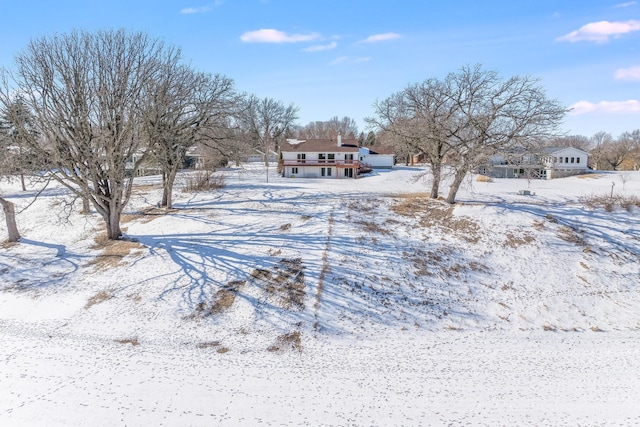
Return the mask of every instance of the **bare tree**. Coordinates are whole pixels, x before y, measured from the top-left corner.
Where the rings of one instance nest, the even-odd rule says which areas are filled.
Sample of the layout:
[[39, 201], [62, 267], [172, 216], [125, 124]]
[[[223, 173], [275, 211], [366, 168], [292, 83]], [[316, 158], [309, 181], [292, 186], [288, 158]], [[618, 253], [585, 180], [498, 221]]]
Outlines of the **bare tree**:
[[374, 102], [375, 116], [365, 119], [370, 126], [380, 129], [384, 135], [404, 152], [423, 155], [430, 167], [433, 177], [430, 198], [438, 198], [444, 160], [450, 149], [451, 130], [448, 125], [455, 113], [455, 106], [451, 103], [443, 82], [433, 78], [427, 80], [420, 84], [413, 84], [383, 100]]
[[177, 173], [183, 165], [187, 151], [198, 143], [211, 142], [223, 138], [223, 133], [216, 132], [216, 128], [226, 127], [227, 116], [233, 113], [239, 101], [238, 97], [234, 92], [232, 80], [223, 76], [195, 72], [191, 68], [177, 63], [177, 57], [172, 62], [164, 65], [160, 79], [153, 83], [148, 100], [145, 116], [144, 129], [155, 159], [161, 165], [163, 182], [163, 194], [161, 205], [171, 209], [173, 187]]
[[613, 140], [612, 134], [602, 131], [595, 133], [591, 138], [590, 162], [593, 169], [597, 170], [603, 167], [602, 161], [607, 147]]
[[339, 134], [348, 139], [356, 139], [356, 135], [358, 135], [358, 128], [355, 120], [347, 116], [340, 119], [337, 115], [326, 121], [317, 121], [311, 122], [304, 126], [296, 129], [295, 136], [300, 139], [327, 139], [336, 138]]
[[[172, 62], [180, 52], [142, 33], [132, 33], [122, 30], [92, 32], [80, 31], [32, 40], [26, 49], [16, 56], [16, 71], [0, 90], [0, 103], [6, 107], [14, 101], [13, 94], [18, 93], [25, 98], [25, 104], [33, 115], [42, 139], [29, 137], [24, 128], [19, 130], [31, 148], [49, 159], [49, 174], [79, 197], [88, 197], [105, 222], [108, 239], [121, 238], [120, 216], [130, 197], [136, 169], [145, 156], [141, 128], [144, 101], [153, 82], [160, 78], [163, 63]], [[126, 167], [127, 159], [138, 158], [129, 172]]]
[[285, 106], [282, 102], [267, 98], [260, 99], [253, 95], [249, 95], [245, 101], [245, 107], [241, 115], [241, 119], [243, 128], [247, 129], [256, 149], [263, 153], [267, 172], [267, 183], [269, 179], [269, 156], [272, 151], [279, 152], [278, 143], [281, 138], [285, 136], [294, 123], [297, 118], [298, 107], [293, 105]]
[[445, 82], [450, 101], [454, 106], [456, 112], [449, 126], [451, 133], [450, 143], [457, 156], [453, 164], [455, 171], [454, 179], [446, 199], [448, 203], [454, 203], [457, 192], [466, 174], [485, 162], [489, 156], [506, 147], [517, 145], [525, 147], [554, 136], [567, 110], [555, 100], [548, 99], [543, 88], [539, 85], [538, 80], [525, 76], [514, 76], [504, 81], [495, 71], [481, 69], [480, 65], [463, 67], [460, 72], [447, 75]]
[[512, 145], [526, 146], [551, 137], [567, 110], [556, 101], [548, 99], [536, 80], [529, 77], [514, 76], [506, 80], [500, 78], [497, 72], [484, 70], [480, 65], [463, 67], [459, 72], [448, 74], [444, 80], [429, 79], [421, 84], [412, 85], [384, 100], [374, 104], [377, 117], [367, 119], [368, 123], [396, 136], [398, 141], [414, 149], [416, 153], [424, 155], [431, 168], [433, 176], [431, 197], [437, 199], [444, 160], [454, 170], [454, 177], [446, 201], [454, 204], [457, 192], [466, 174], [484, 162], [492, 155]]

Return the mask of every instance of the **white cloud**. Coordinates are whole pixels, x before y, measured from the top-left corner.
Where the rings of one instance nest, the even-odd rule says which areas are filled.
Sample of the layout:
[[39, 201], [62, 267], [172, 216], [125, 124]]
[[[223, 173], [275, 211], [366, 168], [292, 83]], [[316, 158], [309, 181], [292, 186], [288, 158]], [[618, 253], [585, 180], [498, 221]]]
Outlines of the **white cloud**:
[[636, 20], [631, 20], [624, 22], [615, 22], [603, 21], [586, 24], [579, 29], [556, 39], [556, 41], [567, 41], [571, 42], [584, 41], [593, 41], [599, 43], [607, 42], [612, 37], [617, 37], [624, 34], [636, 31], [640, 31], [640, 21]]
[[198, 7], [190, 7], [184, 8], [180, 10], [180, 14], [193, 14], [204, 13], [212, 11], [214, 6], [219, 6], [222, 4], [222, 0], [217, 0], [213, 2], [213, 6], [211, 4], [209, 5]]
[[594, 103], [587, 101], [579, 101], [570, 106], [571, 111], [570, 115], [580, 115], [597, 113], [602, 114], [637, 113], [640, 113], [640, 101], [632, 99], [625, 101], [602, 101], [598, 103]]
[[615, 71], [614, 77], [619, 80], [640, 81], [640, 66], [633, 66], [628, 68], [622, 68]]
[[617, 8], [623, 8], [635, 5], [638, 2], [634, 1], [630, 1], [628, 2], [617, 4], [613, 7]]
[[302, 50], [309, 52], [313, 52], [329, 50], [333, 49], [337, 47], [337, 42], [334, 41], [326, 45], [316, 45], [308, 47]]
[[389, 40], [397, 39], [401, 37], [399, 34], [391, 32], [387, 33], [379, 34], [369, 36], [368, 38], [362, 41], [362, 43], [371, 43]]
[[288, 34], [282, 31], [271, 29], [260, 29], [260, 30], [245, 32], [240, 38], [242, 41], [250, 43], [290, 43], [310, 41], [319, 38], [319, 34], [314, 33], [310, 34]]
[[337, 65], [345, 62], [350, 58], [347, 56], [342, 56], [337, 58], [331, 62], [331, 65]]
[[348, 56], [342, 56], [335, 59], [331, 62], [331, 65], [348, 64], [357, 64], [366, 62], [370, 61], [371, 57], [357, 57], [353, 58]]

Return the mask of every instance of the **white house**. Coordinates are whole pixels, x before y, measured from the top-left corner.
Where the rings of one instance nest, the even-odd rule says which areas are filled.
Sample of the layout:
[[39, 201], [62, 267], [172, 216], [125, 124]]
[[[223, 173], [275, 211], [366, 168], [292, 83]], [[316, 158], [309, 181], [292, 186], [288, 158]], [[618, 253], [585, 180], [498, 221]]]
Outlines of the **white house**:
[[357, 178], [360, 174], [371, 170], [371, 166], [360, 159], [360, 149], [357, 140], [343, 140], [339, 134], [337, 139], [288, 140], [281, 146], [282, 162], [282, 173], [284, 177], [319, 178]]
[[488, 164], [479, 168], [478, 172], [482, 174], [497, 178], [530, 178], [551, 179], [582, 174], [586, 172], [588, 168], [589, 153], [573, 147], [544, 147], [534, 154], [516, 150], [506, 154], [502, 154], [491, 157]]
[[391, 169], [394, 164], [394, 154], [393, 149], [389, 148], [371, 147], [359, 147], [359, 157], [360, 161], [370, 165], [372, 169]]

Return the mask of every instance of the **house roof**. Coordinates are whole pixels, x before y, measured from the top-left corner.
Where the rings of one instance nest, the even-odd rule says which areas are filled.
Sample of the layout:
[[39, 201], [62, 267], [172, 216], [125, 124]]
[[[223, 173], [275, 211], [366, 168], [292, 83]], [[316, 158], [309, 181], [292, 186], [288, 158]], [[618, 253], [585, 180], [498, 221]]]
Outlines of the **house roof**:
[[358, 145], [358, 141], [354, 139], [342, 139], [342, 145], [339, 147], [336, 139], [309, 139], [300, 141], [286, 142], [281, 145], [281, 152], [324, 152], [328, 153], [333, 152], [350, 152], [357, 153], [359, 148]]
[[572, 150], [581, 152], [587, 155], [589, 155], [590, 154], [578, 148], [569, 146], [570, 147], [547, 147], [543, 148], [543, 152], [544, 152], [548, 154], [555, 154], [560, 152], [564, 150]]

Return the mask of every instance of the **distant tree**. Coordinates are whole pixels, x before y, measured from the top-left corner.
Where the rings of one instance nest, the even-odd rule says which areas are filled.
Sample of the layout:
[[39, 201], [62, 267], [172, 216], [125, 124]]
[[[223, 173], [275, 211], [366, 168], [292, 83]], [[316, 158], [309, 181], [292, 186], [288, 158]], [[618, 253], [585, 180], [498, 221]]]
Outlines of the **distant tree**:
[[279, 140], [284, 137], [297, 119], [298, 108], [292, 104], [285, 106], [281, 101], [277, 101], [270, 98], [259, 98], [253, 95], [249, 95], [244, 101], [245, 105], [240, 116], [241, 126], [246, 129], [256, 149], [263, 153], [267, 172], [267, 183], [269, 179], [269, 155], [272, 151], [279, 152]]
[[613, 138], [611, 134], [603, 131], [599, 131], [591, 137], [591, 142], [590, 161], [592, 169], [598, 170], [604, 167], [602, 161], [603, 161], [607, 146], [610, 145], [613, 140]]
[[591, 148], [591, 141], [588, 137], [581, 135], [570, 135], [551, 139], [544, 145], [555, 147], [572, 147], [580, 149], [588, 153]]
[[[32, 150], [28, 147], [27, 140], [37, 138], [38, 133], [35, 127], [35, 120], [28, 108], [26, 107], [24, 99], [20, 96], [16, 96], [14, 100], [4, 108], [4, 112], [0, 116], [0, 132], [4, 140], [4, 150], [2, 158], [0, 162], [5, 163], [0, 168], [5, 174], [18, 175], [20, 179], [22, 190], [26, 192], [25, 174], [33, 172], [37, 166], [38, 162]], [[23, 131], [27, 136], [23, 136]]]
[[374, 132], [372, 131], [371, 131], [368, 133], [363, 145], [369, 147], [374, 145], [376, 140], [376, 136]]
[[[88, 198], [104, 220], [108, 239], [121, 238], [120, 216], [130, 197], [135, 173], [146, 152], [141, 135], [145, 102], [153, 83], [162, 78], [163, 64], [171, 63], [180, 51], [142, 33], [130, 33], [121, 29], [95, 32], [80, 31], [32, 40], [26, 49], [16, 56], [16, 72], [12, 75], [10, 84], [6, 72], [0, 92], [0, 104], [6, 108], [15, 101], [15, 93], [20, 93], [24, 98], [26, 106], [33, 115], [41, 138], [28, 137], [24, 128], [19, 130], [31, 149], [49, 160], [48, 173], [78, 196]], [[138, 157], [131, 171], [126, 170], [127, 160]]]
[[297, 129], [296, 137], [300, 139], [335, 139], [339, 133], [342, 137], [350, 139], [356, 139], [356, 135], [358, 135], [358, 128], [355, 120], [347, 116], [340, 119], [337, 115], [326, 121], [318, 121], [312, 122], [302, 127]]
[[358, 137], [358, 144], [359, 146], [363, 146], [364, 145], [365, 137], [364, 132], [361, 132]]

